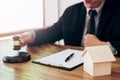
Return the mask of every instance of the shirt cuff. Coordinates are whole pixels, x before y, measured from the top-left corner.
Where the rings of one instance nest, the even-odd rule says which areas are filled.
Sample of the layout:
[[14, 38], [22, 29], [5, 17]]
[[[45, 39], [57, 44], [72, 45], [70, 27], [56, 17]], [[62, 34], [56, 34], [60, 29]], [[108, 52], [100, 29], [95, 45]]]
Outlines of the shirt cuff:
[[30, 42], [31, 44], [35, 39], [36, 35], [34, 31], [31, 31], [31, 36], [32, 38]]
[[115, 55], [117, 54], [117, 50], [112, 46], [110, 42], [107, 42], [107, 43], [111, 50], [114, 56]]

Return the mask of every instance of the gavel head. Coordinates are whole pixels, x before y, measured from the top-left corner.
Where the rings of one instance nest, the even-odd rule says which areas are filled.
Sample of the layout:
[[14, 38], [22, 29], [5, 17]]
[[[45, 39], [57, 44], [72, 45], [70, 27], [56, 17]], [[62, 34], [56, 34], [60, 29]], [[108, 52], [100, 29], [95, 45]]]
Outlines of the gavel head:
[[14, 36], [13, 39], [13, 44], [14, 48], [12, 49], [16, 50], [20, 50], [21, 49], [21, 45], [20, 38], [19, 36]]

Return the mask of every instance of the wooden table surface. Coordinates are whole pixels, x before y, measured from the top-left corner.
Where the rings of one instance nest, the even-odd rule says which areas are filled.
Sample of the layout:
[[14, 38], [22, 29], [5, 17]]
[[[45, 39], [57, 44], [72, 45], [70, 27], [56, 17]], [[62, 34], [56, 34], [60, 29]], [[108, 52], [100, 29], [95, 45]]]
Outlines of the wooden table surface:
[[7, 55], [13, 55], [18, 51], [14, 51], [13, 49], [13, 45], [12, 40], [8, 39], [4, 40], [0, 40], [0, 80], [120, 80], [120, 58], [115, 58], [118, 60], [112, 63], [112, 73], [113, 74], [104, 76], [96, 77], [91, 77], [90, 75], [83, 71], [83, 66], [81, 66], [71, 71], [67, 71], [60, 69], [52, 67], [41, 65], [35, 64], [30, 62], [33, 60], [44, 57], [59, 51], [69, 48], [76, 49], [80, 49], [79, 47], [67, 46], [49, 45], [51, 44], [41, 46], [39, 47], [35, 47], [27, 48], [25, 47], [20, 50], [23, 51], [28, 51], [28, 52], [31, 56], [31, 60], [27, 62], [14, 64], [3, 63], [2, 58]]

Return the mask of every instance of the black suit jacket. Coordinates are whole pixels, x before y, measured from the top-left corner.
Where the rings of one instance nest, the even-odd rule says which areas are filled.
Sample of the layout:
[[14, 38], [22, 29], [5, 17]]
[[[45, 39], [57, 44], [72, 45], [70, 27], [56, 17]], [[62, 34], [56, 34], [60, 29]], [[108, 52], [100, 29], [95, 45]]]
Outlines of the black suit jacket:
[[[67, 8], [64, 13], [56, 23], [50, 27], [46, 29], [42, 30], [37, 30], [35, 31], [36, 35], [36, 37], [33, 43], [29, 45], [39, 45], [49, 43], [54, 43], [54, 42], [59, 40], [63, 38], [66, 45], [81, 46], [81, 42], [83, 34], [84, 28], [85, 19], [86, 13], [86, 9], [82, 1], [81, 3], [80, 3], [76, 4]], [[119, 0], [116, 2], [112, 0], [106, 0], [106, 1], [102, 9], [102, 10], [99, 22], [97, 33], [96, 35], [100, 40], [108, 42], [106, 41], [109, 41], [111, 43], [114, 48], [116, 48], [119, 53], [120, 53], [120, 11]]]

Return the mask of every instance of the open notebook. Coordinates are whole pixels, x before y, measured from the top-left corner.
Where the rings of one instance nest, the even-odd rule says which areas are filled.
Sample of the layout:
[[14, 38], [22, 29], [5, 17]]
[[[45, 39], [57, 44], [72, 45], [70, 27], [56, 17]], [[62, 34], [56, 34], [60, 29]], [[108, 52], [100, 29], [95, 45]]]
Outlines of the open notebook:
[[[65, 49], [65, 50], [58, 52], [54, 54], [50, 55], [46, 57], [45, 57], [32, 61], [34, 63], [46, 65], [55, 67], [60, 68], [66, 70], [72, 70], [79, 66], [83, 64], [83, 57], [81, 57], [82, 53], [83, 52], [79, 50], [69, 49]], [[67, 57], [71, 54], [73, 53], [74, 53], [74, 54], [70, 60], [66, 62], [65, 61]]]

